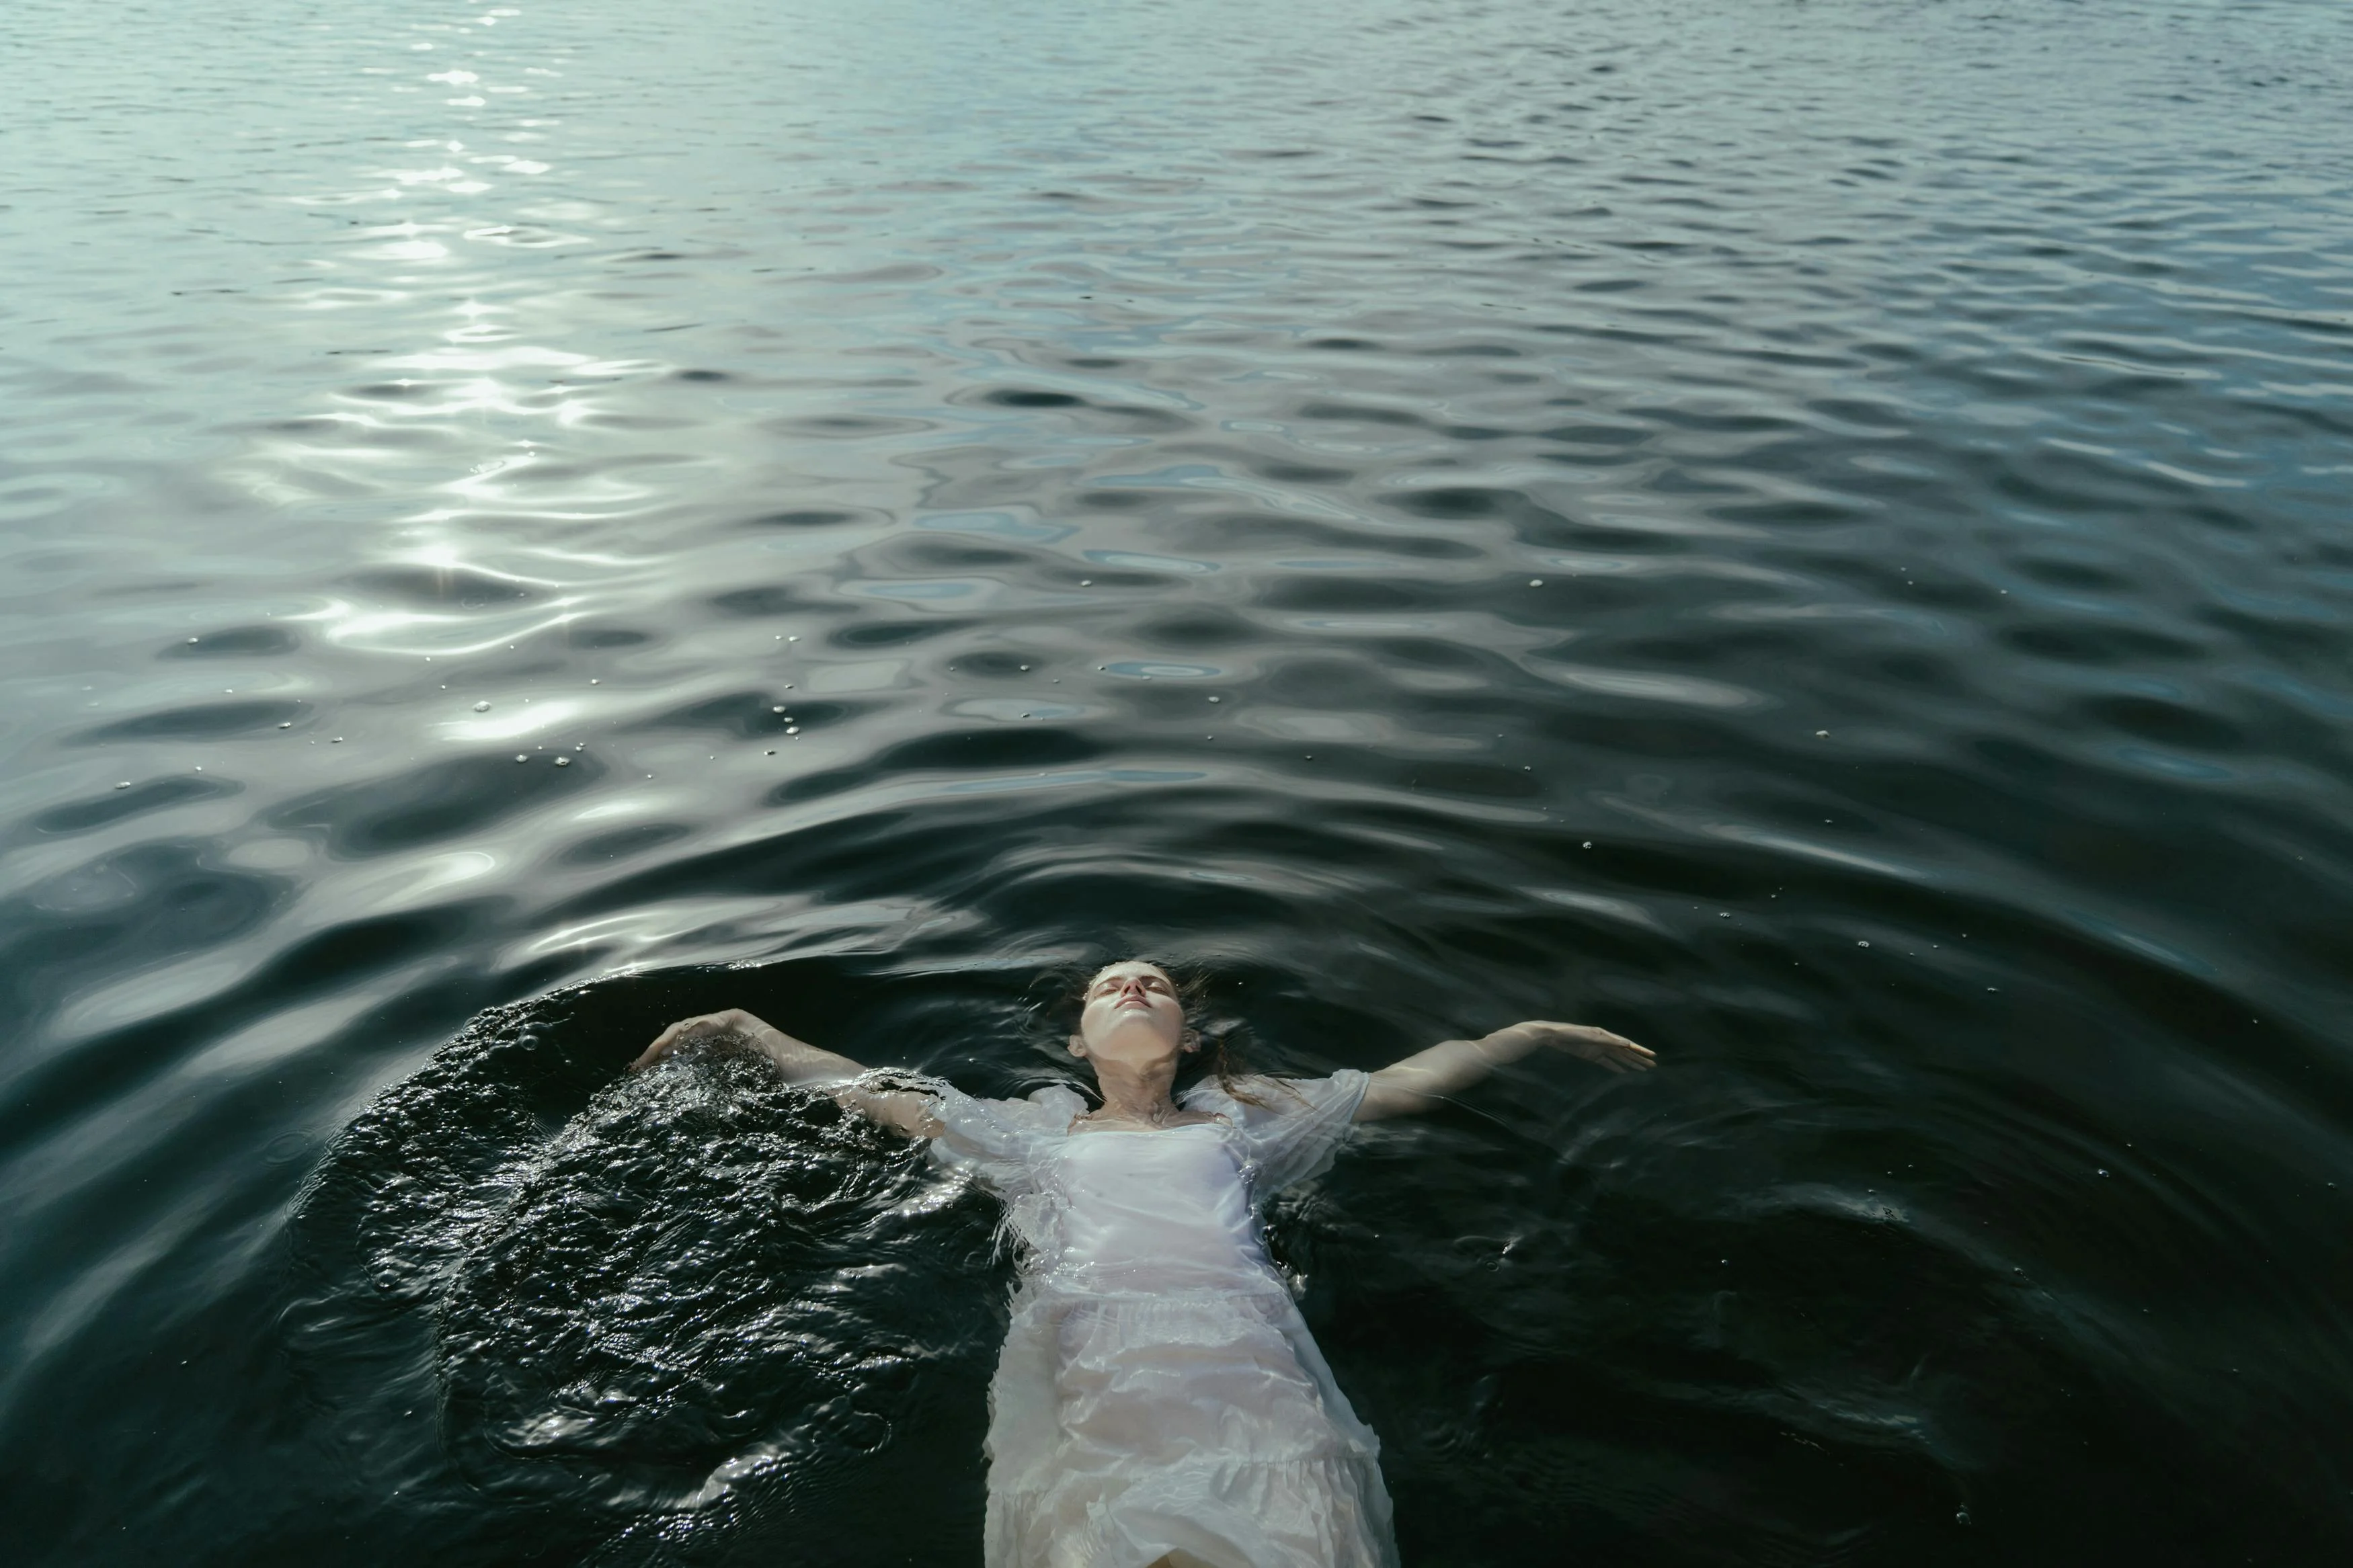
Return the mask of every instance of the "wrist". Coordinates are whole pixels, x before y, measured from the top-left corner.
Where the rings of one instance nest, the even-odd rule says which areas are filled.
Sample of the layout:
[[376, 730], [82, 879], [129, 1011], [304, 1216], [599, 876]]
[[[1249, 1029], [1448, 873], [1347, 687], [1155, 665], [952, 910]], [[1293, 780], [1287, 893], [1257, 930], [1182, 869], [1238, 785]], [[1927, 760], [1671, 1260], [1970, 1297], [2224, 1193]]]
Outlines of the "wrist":
[[1537, 1040], [1523, 1025], [1514, 1024], [1491, 1032], [1475, 1042], [1481, 1056], [1492, 1065], [1500, 1065], [1518, 1060], [1534, 1049]]

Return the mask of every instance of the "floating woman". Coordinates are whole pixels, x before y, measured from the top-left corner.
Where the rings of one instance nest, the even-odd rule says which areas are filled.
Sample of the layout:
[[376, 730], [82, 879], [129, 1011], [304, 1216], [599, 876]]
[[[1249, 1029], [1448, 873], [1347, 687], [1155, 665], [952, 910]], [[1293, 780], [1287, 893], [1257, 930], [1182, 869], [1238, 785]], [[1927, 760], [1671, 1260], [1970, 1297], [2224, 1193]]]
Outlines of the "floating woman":
[[1070, 1052], [1092, 1067], [1103, 1104], [1092, 1110], [1068, 1087], [1040, 1089], [1024, 1100], [976, 1100], [936, 1079], [878, 1071], [797, 1040], [738, 1010], [674, 1023], [632, 1065], [643, 1069], [692, 1039], [736, 1036], [771, 1057], [790, 1080], [825, 1089], [846, 1106], [931, 1145], [934, 1158], [995, 1192], [1025, 1250], [1007, 1338], [990, 1389], [986, 1568], [1394, 1568], [1389, 1501], [1377, 1462], [1377, 1443], [1338, 1390], [1261, 1237], [1257, 1210], [1278, 1191], [1322, 1173], [1355, 1123], [1422, 1111], [1536, 1048], [1560, 1048], [1618, 1072], [1650, 1068], [1651, 1052], [1591, 1026], [1525, 1021], [1475, 1039], [1447, 1040], [1370, 1074], [1350, 1068], [1311, 1081], [1235, 1075], [1225, 1066], [1173, 1097], [1180, 1060], [1201, 1046], [1171, 973], [1142, 960], [1108, 964], [1090, 980]]

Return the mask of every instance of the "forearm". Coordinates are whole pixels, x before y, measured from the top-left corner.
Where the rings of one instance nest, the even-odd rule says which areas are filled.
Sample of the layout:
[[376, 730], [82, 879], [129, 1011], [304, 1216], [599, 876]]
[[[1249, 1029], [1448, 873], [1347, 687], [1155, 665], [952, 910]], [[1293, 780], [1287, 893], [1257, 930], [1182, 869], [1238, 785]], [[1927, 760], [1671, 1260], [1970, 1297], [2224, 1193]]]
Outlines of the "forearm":
[[726, 1037], [743, 1041], [770, 1059], [788, 1082], [822, 1089], [845, 1107], [912, 1137], [928, 1137], [939, 1131], [928, 1100], [923, 1095], [903, 1091], [860, 1089], [855, 1081], [868, 1069], [849, 1057], [810, 1045], [738, 1008], [681, 1021], [669, 1027], [631, 1066], [640, 1071], [692, 1040]]
[[1540, 1043], [1521, 1026], [1515, 1026], [1473, 1039], [1453, 1039], [1441, 1042], [1375, 1072], [1356, 1119], [1358, 1122], [1421, 1112], [1483, 1080], [1496, 1067], [1525, 1056]]
[[744, 1037], [775, 1063], [788, 1082], [821, 1087], [845, 1082], [866, 1071], [863, 1065], [842, 1055], [818, 1047], [764, 1025], [760, 1033], [746, 1033]]
[[765, 1033], [753, 1037], [753, 1043], [776, 1063], [788, 1081], [825, 1090], [842, 1106], [911, 1137], [930, 1137], [939, 1131], [925, 1097], [902, 1090], [876, 1090], [860, 1088], [855, 1081], [866, 1069], [853, 1059], [810, 1045], [765, 1025]]

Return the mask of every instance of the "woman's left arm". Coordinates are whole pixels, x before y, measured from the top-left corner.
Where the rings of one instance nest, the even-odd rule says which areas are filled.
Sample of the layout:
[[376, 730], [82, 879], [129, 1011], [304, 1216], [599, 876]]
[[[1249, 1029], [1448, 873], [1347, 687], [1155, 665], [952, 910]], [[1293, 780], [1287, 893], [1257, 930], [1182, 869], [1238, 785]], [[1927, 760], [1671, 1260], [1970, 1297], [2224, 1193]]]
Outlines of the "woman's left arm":
[[1533, 1020], [1514, 1025], [1475, 1039], [1448, 1039], [1374, 1072], [1354, 1120], [1362, 1122], [1427, 1111], [1441, 1100], [1481, 1081], [1497, 1067], [1545, 1047], [1565, 1050], [1616, 1072], [1642, 1071], [1656, 1066], [1654, 1054], [1646, 1047], [1598, 1026]]

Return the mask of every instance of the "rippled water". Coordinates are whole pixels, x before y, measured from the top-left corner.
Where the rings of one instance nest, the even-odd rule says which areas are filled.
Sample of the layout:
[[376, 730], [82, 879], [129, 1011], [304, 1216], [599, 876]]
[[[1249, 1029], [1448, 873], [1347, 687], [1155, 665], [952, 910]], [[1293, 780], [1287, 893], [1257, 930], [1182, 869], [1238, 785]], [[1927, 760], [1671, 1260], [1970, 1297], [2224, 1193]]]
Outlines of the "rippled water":
[[2353, 1076], [2342, 1012], [2353, 948], [2353, 553], [2342, 504], [2353, 466], [2353, 14], [2334, 4], [1373, 1], [1356, 7], [909, 2], [163, 6], [31, 0], [10, 10], [0, 416], [6, 1046], [0, 1048], [0, 1537], [24, 1563], [963, 1563], [977, 1557], [982, 1396], [1006, 1276], [986, 1201], [940, 1185], [908, 1150], [729, 1058], [623, 1081], [618, 1068], [664, 1019], [737, 1004], [826, 1044], [1003, 1093], [1054, 1072], [1034, 1015], [1052, 964], [1137, 948], [1204, 961], [1265, 1064], [1320, 1071], [1526, 1016], [1589, 1017], [1654, 1045], [1670, 1069], [1635, 1081], [1534, 1062], [1427, 1122], [1380, 1128], [1276, 1226], [1342, 1384], [1379, 1433], [1409, 1563], [2316, 1563], [2353, 1548]]

